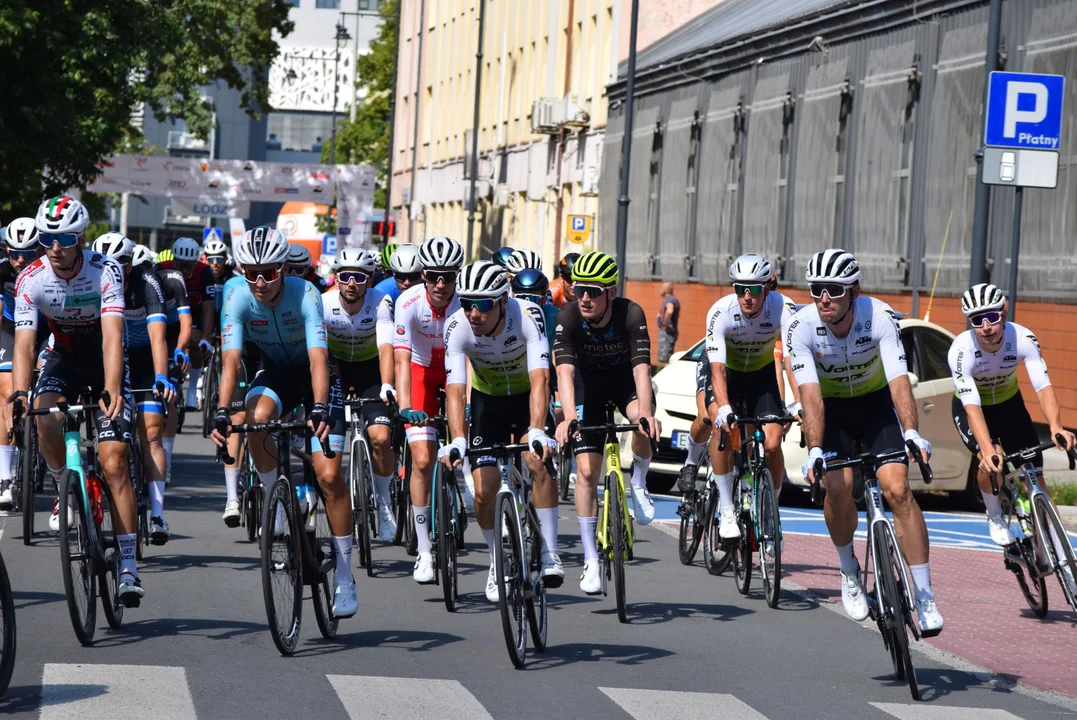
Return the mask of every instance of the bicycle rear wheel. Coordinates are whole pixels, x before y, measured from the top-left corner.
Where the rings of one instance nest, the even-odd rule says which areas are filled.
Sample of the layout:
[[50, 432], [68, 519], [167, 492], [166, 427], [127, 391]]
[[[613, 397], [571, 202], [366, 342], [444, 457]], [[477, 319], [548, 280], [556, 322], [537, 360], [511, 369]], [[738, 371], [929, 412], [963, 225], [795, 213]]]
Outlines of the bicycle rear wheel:
[[700, 544], [705, 526], [705, 520], [700, 521], [698, 505], [701, 497], [694, 491], [690, 491], [684, 498], [678, 510], [680, 521], [678, 541], [679, 560], [684, 565], [691, 565]]
[[267, 491], [265, 507], [261, 523], [262, 545], [261, 557], [263, 593], [269, 627], [275, 645], [282, 654], [292, 654], [298, 643], [301, 623], [303, 590], [301, 549], [291, 487], [286, 477], [280, 476]]
[[[96, 608], [97, 574], [95, 570], [96, 534], [92, 528], [92, 519], [87, 517], [80, 479], [77, 473], [67, 468], [61, 477], [59, 488], [60, 547], [65, 594], [73, 629], [81, 644], [88, 645], [92, 644], [96, 623]], [[67, 509], [68, 497], [75, 510], [71, 512]]]
[[445, 606], [448, 612], [455, 612], [458, 595], [457, 584], [457, 549], [454, 525], [454, 506], [455, 494], [450, 484], [443, 475], [443, 469], [439, 466], [435, 468], [434, 487], [436, 494], [436, 516], [435, 521], [437, 541], [437, 558]]
[[402, 484], [404, 501], [402, 509], [403, 521], [398, 524], [398, 532], [402, 532], [401, 540], [408, 555], [414, 557], [418, 555], [417, 544], [417, 536], [412, 517], [412, 501], [410, 495], [410, 482], [412, 471], [412, 458], [409, 450], [406, 455], [405, 474]]
[[361, 451], [360, 442], [354, 440], [351, 445], [351, 450], [349, 464], [350, 487], [352, 494], [352, 518], [353, 522], [352, 535], [358, 551], [358, 561], [360, 566], [366, 569], [368, 575], [372, 575], [371, 542], [371, 534], [368, 530], [370, 515], [368, 506], [369, 492], [365, 486], [366, 478], [366, 470], [365, 459]]
[[772, 477], [768, 469], [763, 468], [757, 472], [756, 479], [759, 495], [758, 500], [759, 516], [759, 547], [761, 571], [767, 603], [772, 608], [777, 607], [780, 598], [782, 538], [778, 500], [772, 484]]
[[323, 498], [319, 492], [319, 506], [316, 510], [315, 519], [315, 529], [313, 533], [306, 532], [307, 546], [317, 570], [316, 577], [305, 580], [310, 584], [315, 616], [319, 630], [324, 638], [331, 639], [336, 637], [339, 621], [332, 613], [334, 595], [336, 558], [333, 537], [329, 524]]
[[4, 695], [12, 676], [16, 651], [16, 624], [14, 610], [13, 594], [5, 564], [2, 555], [0, 555], [0, 698]]
[[750, 513], [744, 512], [744, 489], [738, 479], [735, 483], [733, 494], [735, 506], [737, 510], [737, 523], [740, 530], [740, 536], [731, 550], [735, 581], [737, 589], [743, 596], [749, 592], [752, 576], [752, 536], [753, 528]]
[[510, 493], [501, 493], [497, 496], [494, 524], [495, 573], [498, 590], [498, 602], [506, 645], [511, 661], [516, 668], [522, 668], [525, 661], [527, 637], [524, 601], [525, 561], [517, 520], [516, 500]]
[[607, 485], [608, 493], [603, 501], [609, 503], [608, 517], [609, 517], [608, 537], [611, 544], [613, 577], [618, 620], [622, 623], [627, 623], [627, 610], [625, 580], [625, 566], [627, 551], [627, 537], [625, 527], [624, 510], [622, 506], [622, 498], [618, 490], [617, 477], [611, 472], [607, 477]]
[[112, 629], [120, 629], [125, 607], [118, 597], [118, 580], [120, 572], [120, 558], [119, 549], [113, 526], [111, 514], [112, 497], [107, 484], [102, 482], [102, 521], [98, 531], [102, 548], [103, 566], [99, 578], [99, 593], [106, 620]]
[[889, 636], [889, 647], [896, 680], [907, 680], [913, 700], [920, 700], [915, 668], [912, 663], [906, 626], [911, 621], [904, 583], [904, 575], [901, 557], [885, 524], [877, 524], [874, 533], [876, 582], [882, 591], [878, 611], [882, 614], [883, 622]]
[[541, 568], [542, 542], [540, 528], [537, 524], [532, 523], [529, 515], [525, 520], [528, 526], [525, 554], [528, 560], [527, 584], [532, 596], [526, 599], [527, 620], [534, 648], [539, 653], [544, 652], [547, 644], [548, 616], [547, 596], [545, 584], [540, 578]]
[[[1073, 609], [1077, 611], [1077, 589], [1070, 583], [1077, 578], [1077, 560], [1065, 529], [1054, 507], [1045, 495], [1035, 495], [1033, 499], [1040, 535], [1040, 540], [1043, 544], [1048, 558], [1055, 570], [1064, 597]], [[1058, 542], [1053, 542], [1056, 537]]]
[[203, 387], [202, 430], [203, 437], [207, 438], [212, 430], [213, 417], [218, 406], [219, 382], [218, 372], [219, 368], [219, 355], [215, 352], [206, 370], [203, 374]]
[[24, 421], [23, 430], [23, 450], [20, 458], [22, 518], [23, 524], [23, 539], [24, 545], [31, 545], [34, 529], [36, 496], [39, 473], [39, 464], [36, 423], [29, 418]]
[[711, 575], [720, 575], [726, 571], [731, 563], [733, 554], [728, 547], [723, 544], [718, 532], [718, 516], [719, 498], [717, 490], [711, 485], [706, 492], [702, 506], [704, 510], [704, 515], [701, 521], [704, 528], [701, 542], [704, 564]]

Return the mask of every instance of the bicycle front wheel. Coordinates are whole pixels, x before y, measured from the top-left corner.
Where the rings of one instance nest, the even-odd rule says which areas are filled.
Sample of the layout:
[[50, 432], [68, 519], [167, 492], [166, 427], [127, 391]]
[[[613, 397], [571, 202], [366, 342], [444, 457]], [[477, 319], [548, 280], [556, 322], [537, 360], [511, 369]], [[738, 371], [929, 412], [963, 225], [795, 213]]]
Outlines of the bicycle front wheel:
[[531, 521], [530, 512], [527, 519], [528, 529], [525, 551], [528, 560], [527, 583], [532, 595], [526, 599], [527, 621], [535, 650], [540, 653], [545, 651], [547, 645], [548, 619], [547, 593], [545, 583], [540, 579], [541, 567], [542, 543], [540, 527]]
[[445, 606], [448, 612], [455, 612], [458, 595], [457, 584], [457, 548], [454, 524], [454, 502], [456, 494], [447, 480], [443, 477], [444, 469], [437, 466], [435, 470], [436, 508], [435, 522], [437, 538], [438, 567], [440, 574]]
[[889, 647], [896, 680], [907, 680], [914, 700], [920, 699], [915, 670], [911, 659], [906, 625], [911, 619], [904, 584], [902, 560], [886, 524], [876, 524], [874, 537], [875, 569], [879, 594], [879, 611], [883, 619], [883, 624], [889, 637]]
[[1065, 529], [1054, 507], [1046, 495], [1039, 494], [1033, 497], [1039, 533], [1039, 538], [1054, 569], [1061, 587], [1063, 595], [1072, 608], [1077, 609], [1077, 560]]
[[719, 496], [715, 487], [711, 485], [705, 495], [705, 499], [700, 503], [705, 515], [701, 520], [704, 529], [701, 540], [704, 564], [711, 575], [722, 575], [731, 563], [733, 553], [722, 543], [718, 530], [718, 518]]
[[494, 524], [494, 550], [495, 574], [498, 591], [498, 602], [506, 644], [510, 659], [516, 668], [524, 667], [527, 639], [526, 639], [524, 598], [525, 562], [517, 518], [516, 500], [510, 493], [500, 493], [496, 501]]
[[2, 555], [0, 555], [0, 698], [4, 695], [10, 681], [13, 671], [16, 649], [16, 624], [14, 610], [13, 594], [5, 564]]
[[699, 501], [699, 495], [694, 491], [690, 491], [684, 498], [678, 510], [680, 521], [678, 541], [679, 560], [684, 565], [691, 565], [700, 544], [705, 526], [705, 520], [700, 520], [698, 507]]
[[624, 508], [622, 504], [624, 497], [619, 491], [619, 487], [616, 475], [611, 472], [607, 478], [607, 492], [604, 502], [609, 503], [608, 515], [610, 524], [608, 528], [608, 539], [611, 544], [612, 556], [612, 570], [618, 619], [622, 623], [627, 623], [627, 610], [625, 580], [625, 566], [627, 550], [627, 535], [625, 527]]
[[268, 488], [261, 525], [262, 547], [262, 579], [263, 593], [269, 627], [274, 643], [281, 653], [287, 655], [294, 651], [298, 643], [301, 622], [303, 589], [301, 550], [290, 482], [282, 475]]
[[754, 530], [750, 512], [743, 511], [745, 492], [739, 480], [735, 483], [733, 495], [737, 511], [737, 522], [740, 532], [740, 536], [731, 551], [736, 587], [741, 594], [745, 595], [749, 592], [752, 576], [752, 534]]
[[368, 529], [370, 514], [368, 505], [369, 493], [366, 484], [367, 469], [359, 441], [353, 441], [351, 445], [351, 455], [349, 464], [350, 486], [352, 494], [352, 512], [353, 524], [352, 535], [357, 548], [359, 565], [367, 570], [368, 575], [373, 575], [372, 565], [370, 533]]
[[208, 437], [212, 429], [214, 415], [218, 406], [219, 382], [218, 372], [219, 368], [219, 357], [215, 352], [206, 371], [203, 375], [202, 433], [204, 438]]
[[118, 542], [113, 527], [111, 513], [112, 498], [107, 483], [101, 483], [102, 491], [102, 521], [98, 531], [103, 552], [103, 567], [99, 577], [99, 591], [106, 620], [112, 629], [119, 629], [122, 623], [124, 609], [125, 607], [118, 597], [118, 582], [120, 571], [120, 558]]
[[339, 621], [332, 611], [334, 597], [336, 557], [333, 536], [328, 520], [323, 498], [319, 492], [319, 506], [316, 510], [315, 519], [315, 531], [307, 534], [308, 546], [318, 571], [316, 577], [308, 580], [311, 587], [312, 601], [319, 630], [324, 638], [331, 639], [336, 637]]
[[96, 609], [97, 575], [95, 571], [95, 534], [92, 529], [92, 519], [87, 517], [80, 478], [74, 470], [66, 469], [61, 477], [59, 488], [60, 545], [64, 587], [72, 626], [81, 644], [88, 645], [92, 644], [96, 623]]
[[759, 547], [762, 576], [767, 603], [772, 608], [777, 607], [780, 596], [782, 538], [778, 500], [769, 470], [762, 469], [755, 475], [759, 494], [758, 500], [759, 524]]

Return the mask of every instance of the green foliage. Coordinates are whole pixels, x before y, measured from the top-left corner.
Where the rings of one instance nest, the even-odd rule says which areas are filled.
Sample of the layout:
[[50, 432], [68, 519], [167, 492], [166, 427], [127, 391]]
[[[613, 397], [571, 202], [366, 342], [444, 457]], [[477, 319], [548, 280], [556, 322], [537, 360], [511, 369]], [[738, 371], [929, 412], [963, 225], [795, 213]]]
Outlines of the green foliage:
[[0, 218], [29, 213], [42, 198], [84, 185], [96, 173], [96, 163], [111, 152], [137, 150], [144, 142], [131, 121], [132, 111], [142, 103], [161, 121], [170, 115], [184, 119], [191, 131], [204, 139], [208, 134], [211, 108], [201, 100], [200, 89], [216, 79], [240, 91], [243, 109], [254, 116], [268, 104], [268, 71], [279, 50], [274, 34], [285, 36], [292, 30], [287, 0], [5, 0], [0, 5], [0, 66], [3, 74], [4, 102], [0, 104], [0, 199]]
[[1068, 506], [1077, 505], [1077, 484], [1069, 483], [1058, 485], [1052, 485], [1049, 490], [1056, 505], [1064, 505]]

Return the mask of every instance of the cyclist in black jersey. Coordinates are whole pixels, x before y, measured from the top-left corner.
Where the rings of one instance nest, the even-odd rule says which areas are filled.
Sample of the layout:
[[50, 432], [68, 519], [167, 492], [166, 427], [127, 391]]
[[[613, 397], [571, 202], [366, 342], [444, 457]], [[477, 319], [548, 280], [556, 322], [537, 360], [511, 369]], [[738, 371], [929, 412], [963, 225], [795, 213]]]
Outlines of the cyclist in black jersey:
[[[595, 251], [583, 255], [574, 263], [572, 272], [573, 286], [577, 299], [560, 310], [557, 319], [554, 353], [564, 418], [557, 428], [556, 436], [561, 445], [569, 441], [569, 423], [577, 419], [583, 424], [604, 422], [606, 402], [613, 401], [630, 423], [645, 421], [650, 437], [642, 432], [633, 433], [631, 442], [633, 457], [631, 484], [635, 520], [643, 526], [654, 518], [654, 506], [645, 485], [651, 458], [650, 438], [658, 439], [661, 427], [654, 417], [655, 408], [650, 372], [650, 343], [645, 314], [638, 304], [617, 295], [618, 266], [608, 254]], [[602, 434], [585, 433], [573, 449], [577, 460], [575, 500], [585, 557], [581, 588], [585, 593], [595, 594], [601, 591], [595, 535], [597, 520], [597, 485], [602, 469]]]

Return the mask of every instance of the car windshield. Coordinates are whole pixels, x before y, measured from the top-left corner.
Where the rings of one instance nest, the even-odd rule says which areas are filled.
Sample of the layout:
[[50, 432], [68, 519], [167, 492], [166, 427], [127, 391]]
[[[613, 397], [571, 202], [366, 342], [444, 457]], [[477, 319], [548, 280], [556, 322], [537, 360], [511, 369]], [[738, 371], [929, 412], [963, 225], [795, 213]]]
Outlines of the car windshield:
[[698, 362], [704, 353], [705, 347], [705, 341], [701, 340], [680, 358], [682, 361]]

